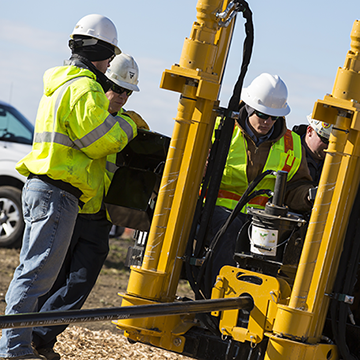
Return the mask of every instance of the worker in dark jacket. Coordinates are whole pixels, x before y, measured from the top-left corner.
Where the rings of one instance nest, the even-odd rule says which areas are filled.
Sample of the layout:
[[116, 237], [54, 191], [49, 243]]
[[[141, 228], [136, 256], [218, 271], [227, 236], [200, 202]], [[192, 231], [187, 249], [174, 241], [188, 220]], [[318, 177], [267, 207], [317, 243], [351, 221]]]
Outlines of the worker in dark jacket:
[[328, 146], [330, 134], [333, 126], [327, 123], [312, 119], [311, 114], [306, 117], [310, 125], [303, 124], [301, 125], [295, 125], [292, 130], [301, 136], [301, 141], [306, 151], [306, 158], [311, 177], [316, 185], [319, 183], [321, 173], [326, 153], [325, 151]]

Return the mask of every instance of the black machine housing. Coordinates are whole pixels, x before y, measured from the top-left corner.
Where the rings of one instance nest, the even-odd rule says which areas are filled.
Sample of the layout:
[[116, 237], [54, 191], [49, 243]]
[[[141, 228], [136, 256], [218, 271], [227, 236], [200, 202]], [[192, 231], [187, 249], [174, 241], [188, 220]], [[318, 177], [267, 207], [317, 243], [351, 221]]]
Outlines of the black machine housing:
[[160, 183], [168, 150], [170, 143], [170, 138], [164, 135], [154, 132], [142, 129], [138, 129], [138, 134], [122, 151], [117, 154], [116, 164], [119, 168], [115, 172], [114, 176], [104, 202], [109, 215], [113, 224], [119, 226], [137, 230], [135, 234], [136, 242], [135, 247], [130, 247], [127, 256], [126, 266], [141, 265], [143, 253], [145, 246], [148, 232], [150, 227]]
[[138, 129], [138, 135], [120, 152], [117, 155], [116, 165], [119, 167], [116, 171], [105, 199], [105, 204], [112, 222], [114, 225], [126, 227], [143, 231], [149, 230], [153, 213], [155, 201], [159, 187], [167, 153], [170, 142], [170, 138], [164, 135], [142, 129]]

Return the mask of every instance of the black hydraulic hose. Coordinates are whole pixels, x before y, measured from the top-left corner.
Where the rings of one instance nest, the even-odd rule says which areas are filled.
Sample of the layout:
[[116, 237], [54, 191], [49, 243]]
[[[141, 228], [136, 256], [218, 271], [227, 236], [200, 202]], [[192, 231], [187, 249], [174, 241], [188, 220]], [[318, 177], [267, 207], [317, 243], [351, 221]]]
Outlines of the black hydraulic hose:
[[246, 1], [237, 1], [238, 6], [243, 13], [243, 17], [246, 19], [245, 28], [246, 37], [244, 41], [243, 58], [240, 74], [234, 88], [232, 96], [229, 101], [228, 108], [228, 113], [226, 117], [224, 126], [225, 130], [225, 133], [227, 128], [229, 132], [226, 133], [227, 147], [226, 152], [226, 156], [222, 158], [223, 162], [221, 173], [216, 178], [216, 187], [212, 188], [217, 191], [213, 194], [209, 194], [209, 198], [211, 198], [212, 205], [211, 208], [215, 206], [217, 195], [226, 161], [227, 156], [231, 140], [234, 125], [234, 121], [230, 121], [231, 116], [232, 112], [239, 108], [240, 98], [244, 78], [248, 68], [250, 61], [252, 53], [254, 34], [252, 18], [252, 13]]
[[251, 57], [254, 39], [254, 33], [252, 17], [252, 13], [246, 1], [240, 0], [237, 3], [237, 11], [241, 11], [243, 13], [243, 17], [246, 19], [245, 26], [245, 30], [246, 36], [244, 41], [243, 52], [243, 58], [239, 76], [237, 81], [234, 87], [233, 93], [228, 105], [228, 114], [226, 114], [231, 116], [232, 112], [238, 108], [240, 100], [240, 96], [242, 88], [244, 78], [246, 74]]
[[[208, 282], [211, 280], [208, 274], [210, 270], [209, 268], [211, 265], [211, 259], [218, 243], [221, 237], [226, 231], [232, 222], [244, 206], [254, 197], [260, 194], [268, 193], [268, 190], [261, 190], [258, 192], [252, 193], [253, 191], [263, 178], [268, 175], [275, 172], [272, 170], [267, 170], [259, 175], [252, 181], [227, 219], [224, 224], [219, 230], [213, 239], [205, 256], [205, 258], [197, 276], [197, 283], [200, 283], [201, 279]], [[208, 286], [204, 287], [210, 289], [212, 284], [207, 283]]]
[[240, 211], [248, 202], [257, 196], [265, 194], [269, 194], [267, 190], [261, 190], [254, 192], [246, 197], [242, 197], [239, 201], [236, 206], [217, 233], [214, 237], [209, 247], [209, 250], [207, 254], [210, 258], [212, 256], [221, 237], [226, 231], [229, 227]]
[[227, 229], [245, 205], [253, 198], [259, 195], [266, 194], [270, 196], [272, 195], [272, 191], [266, 189], [253, 192], [253, 191], [263, 178], [268, 175], [275, 172], [272, 170], [267, 170], [256, 177], [250, 184], [231, 213], [227, 220], [219, 231], [216, 235], [214, 239], [221, 236]]
[[359, 187], [348, 223], [349, 225], [346, 234], [342, 253], [339, 265], [338, 273], [334, 285], [333, 292], [335, 295], [330, 306], [331, 325], [334, 338], [340, 353], [344, 359], [355, 360], [360, 359], [350, 352], [346, 339], [346, 327], [349, 311], [349, 304], [338, 300], [339, 294], [344, 294], [349, 295], [353, 294], [354, 287], [356, 282], [357, 273], [360, 259], [360, 243], [358, 240], [360, 236], [359, 214], [360, 196], [360, 189]]
[[[207, 189], [207, 199], [203, 208], [203, 198], [200, 197], [199, 202], [202, 209], [200, 228], [201, 233], [196, 237], [197, 244], [197, 254], [203, 246], [204, 239], [206, 234], [206, 230], [214, 208], [228, 152], [230, 145], [234, 124], [232, 117], [232, 112], [238, 109], [240, 101], [240, 96], [245, 75], [251, 58], [254, 38], [254, 33], [252, 17], [252, 13], [246, 1], [237, 1], [237, 10], [242, 11], [243, 16], [246, 20], [245, 27], [246, 36], [244, 41], [243, 50], [243, 56], [240, 74], [234, 88], [232, 96], [229, 102], [227, 112], [226, 110], [225, 124], [220, 136], [221, 148], [216, 156], [215, 162], [217, 166], [213, 172], [209, 172], [209, 179], [211, 176], [211, 181]], [[194, 292], [196, 297], [203, 298], [203, 297], [195, 283], [195, 281], [189, 261], [193, 248], [194, 235], [197, 227], [198, 218], [195, 218], [195, 223], [191, 232], [186, 252], [187, 258], [185, 265], [186, 275]]]
[[[199, 252], [199, 250], [202, 246], [206, 232], [207, 226], [212, 214], [221, 180], [230, 144], [234, 126], [234, 121], [231, 117], [233, 112], [238, 109], [240, 101], [240, 97], [244, 79], [251, 59], [254, 37], [254, 32], [252, 18], [252, 13], [246, 1], [239, 0], [241, 1], [237, 1], [237, 11], [241, 11], [246, 20], [245, 25], [245, 31], [246, 35], [243, 48], [243, 58], [239, 76], [233, 90], [233, 94], [229, 101], [228, 107], [226, 111], [224, 124], [220, 134], [218, 150], [216, 153], [216, 158], [214, 161], [216, 165], [212, 172], [209, 172], [208, 178], [209, 180], [211, 175], [211, 184], [206, 188], [207, 194], [207, 199], [201, 217], [200, 229], [197, 238], [196, 257]], [[198, 200], [202, 203], [203, 198]]]
[[[342, 293], [348, 295], [352, 295], [354, 289], [360, 256], [360, 242], [358, 241], [360, 234], [360, 228], [358, 225], [354, 239], [351, 254], [348, 265], [348, 269]], [[349, 304], [342, 301], [339, 304], [338, 336], [339, 348], [340, 352], [346, 359], [353, 360], [360, 359], [354, 355], [350, 353], [350, 349], [347, 345], [346, 336], [346, 326], [349, 313]], [[359, 210], [357, 209], [357, 215]]]
[[[215, 140], [211, 149], [208, 161], [208, 165], [203, 184], [200, 197], [198, 203], [202, 208], [199, 230], [196, 237], [197, 242], [194, 253], [195, 257], [199, 256], [200, 251], [203, 247], [203, 244], [207, 230], [208, 224], [213, 212], [216, 201], [219, 188], [230, 144], [234, 126], [234, 119], [229, 118], [225, 119], [226, 125], [221, 126], [221, 130], [219, 129], [215, 131]], [[205, 205], [202, 204], [205, 197], [206, 193], [206, 200]], [[195, 227], [198, 224], [194, 222]]]
[[[203, 246], [203, 242], [207, 229], [207, 219], [211, 217], [212, 211], [209, 214], [203, 213], [209, 210], [209, 206], [204, 208], [204, 200], [210, 180], [210, 175], [213, 170], [214, 164], [216, 164], [215, 157], [219, 144], [220, 130], [215, 130], [215, 140], [209, 154], [208, 163], [199, 198], [195, 209], [194, 218], [190, 232], [189, 239], [186, 249], [185, 254], [187, 260], [185, 263], [186, 276], [195, 294], [197, 299], [203, 298], [200, 294], [199, 288], [192, 273], [192, 268], [190, 264], [190, 258], [192, 257], [197, 258]], [[200, 223], [199, 232], [196, 234], [198, 227], [200, 215], [202, 220]], [[195, 251], [193, 240], [196, 237]], [[201, 226], [202, 221], [206, 223], [206, 226]]]
[[[216, 247], [218, 242], [221, 237], [226, 231], [236, 216], [240, 211], [249, 201], [257, 196], [265, 194], [271, 197], [272, 193], [270, 190], [263, 189], [265, 190], [260, 190], [256, 191], [245, 197], [243, 196], [239, 201], [236, 207], [231, 213], [221, 228], [215, 236], [210, 245], [203, 264], [200, 269], [196, 282], [192, 276], [189, 281], [191, 285], [199, 291], [200, 289], [198, 284], [200, 281], [203, 275], [206, 270], [206, 265], [209, 261]], [[190, 263], [186, 263], [186, 266], [190, 267]], [[202, 296], [198, 298], [204, 298]]]
[[252, 17], [252, 13], [247, 2], [242, 0], [237, 1], [239, 8], [242, 12], [243, 16], [246, 20], [245, 25], [245, 29], [246, 37], [244, 41], [243, 50], [243, 59], [240, 74], [234, 88], [233, 94], [229, 101], [228, 108], [231, 112], [238, 108], [239, 105], [241, 92], [243, 83], [250, 61], [252, 53], [254, 38], [254, 31]]

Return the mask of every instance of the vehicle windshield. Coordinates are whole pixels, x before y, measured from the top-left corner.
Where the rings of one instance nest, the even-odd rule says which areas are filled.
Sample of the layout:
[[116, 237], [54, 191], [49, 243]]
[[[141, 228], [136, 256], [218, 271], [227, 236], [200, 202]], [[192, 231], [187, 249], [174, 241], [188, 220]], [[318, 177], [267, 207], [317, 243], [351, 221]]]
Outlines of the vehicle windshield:
[[31, 145], [33, 140], [33, 134], [34, 130], [33, 126], [19, 111], [12, 107], [6, 105], [0, 104], [0, 140]]

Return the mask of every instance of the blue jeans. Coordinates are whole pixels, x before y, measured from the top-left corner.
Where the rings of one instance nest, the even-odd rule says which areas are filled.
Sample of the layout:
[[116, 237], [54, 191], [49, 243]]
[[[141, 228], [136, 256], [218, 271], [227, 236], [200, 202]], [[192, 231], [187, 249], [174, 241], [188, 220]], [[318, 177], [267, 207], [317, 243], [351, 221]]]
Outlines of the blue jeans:
[[[37, 311], [38, 298], [48, 292], [52, 286], [58, 274], [64, 259], [70, 242], [78, 211], [78, 199], [73, 195], [39, 179], [28, 179], [24, 185], [22, 197], [23, 214], [25, 223], [25, 227], [19, 265], [16, 269], [6, 295], [6, 315], [13, 314], [27, 313]], [[3, 329], [0, 341], [0, 357], [13, 357], [34, 353], [31, 346], [32, 338], [32, 328], [16, 328], [14, 329]]]
[[[51, 290], [39, 299], [39, 312], [76, 310], [81, 308], [94, 286], [109, 251], [109, 233], [111, 228], [111, 224], [107, 219], [104, 211], [104, 217], [95, 219], [88, 215], [78, 215], [74, 231], [68, 251], [60, 272]], [[52, 348], [56, 341], [56, 337], [65, 330], [68, 325], [59, 325], [57, 326], [51, 326], [37, 327], [33, 328], [33, 341], [35, 348]]]

